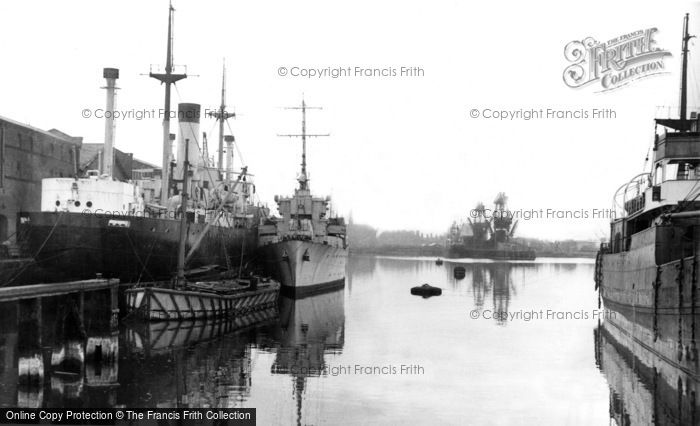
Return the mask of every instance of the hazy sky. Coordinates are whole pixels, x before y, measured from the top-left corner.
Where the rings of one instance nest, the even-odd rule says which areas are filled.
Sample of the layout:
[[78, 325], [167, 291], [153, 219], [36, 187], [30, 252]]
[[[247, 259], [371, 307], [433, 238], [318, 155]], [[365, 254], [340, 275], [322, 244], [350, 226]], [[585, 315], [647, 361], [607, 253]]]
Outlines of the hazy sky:
[[[299, 165], [300, 143], [275, 136], [299, 131], [299, 113], [278, 108], [299, 103], [303, 92], [308, 103], [326, 108], [308, 113], [310, 133], [331, 133], [331, 137], [311, 141], [308, 154], [312, 190], [319, 195], [332, 194], [338, 210], [381, 229], [409, 228], [443, 233], [453, 220], [466, 216], [479, 199], [490, 206], [499, 190], [509, 194], [511, 209], [587, 210], [610, 208], [614, 190], [641, 171], [653, 136], [653, 119], [663, 105], [677, 108], [682, 20], [684, 12], [691, 12], [691, 32], [700, 35], [700, 6], [682, 2], [481, 2], [470, 4], [453, 1], [396, 2], [260, 1], [175, 1], [175, 61], [194, 76], [178, 83], [172, 102], [195, 102], [214, 109], [219, 103], [222, 59], [226, 58], [228, 69], [228, 104], [240, 115], [231, 124], [245, 161], [255, 175], [260, 199], [274, 206], [273, 196], [292, 193]], [[164, 66], [167, 18], [167, 1], [126, 1], [17, 1], [0, 3], [0, 48], [4, 55], [0, 76], [0, 115], [46, 129], [56, 128], [90, 142], [103, 142], [104, 124], [101, 119], [82, 117], [82, 110], [104, 108], [102, 67], [120, 68], [118, 110], [162, 109], [164, 88], [146, 76], [150, 65]], [[665, 59], [667, 74], [644, 79], [612, 92], [598, 93], [600, 85], [572, 90], [562, 82], [565, 44], [588, 37], [602, 41], [650, 27], [657, 27], [656, 44], [674, 55]], [[160, 164], [161, 118], [117, 122], [116, 147], [147, 161]], [[518, 233], [523, 236], [551, 238], [600, 238], [608, 233], [608, 220], [521, 220]], [[468, 116], [473, 108], [585, 110], [610, 107], [617, 118], [600, 120], [552, 119], [502, 121]], [[308, 78], [279, 75], [279, 68], [395, 68], [399, 73], [402, 66], [423, 68], [423, 77], [372, 77]], [[690, 105], [698, 105], [698, 40], [691, 42]], [[215, 136], [215, 122], [206, 119], [200, 129]]]

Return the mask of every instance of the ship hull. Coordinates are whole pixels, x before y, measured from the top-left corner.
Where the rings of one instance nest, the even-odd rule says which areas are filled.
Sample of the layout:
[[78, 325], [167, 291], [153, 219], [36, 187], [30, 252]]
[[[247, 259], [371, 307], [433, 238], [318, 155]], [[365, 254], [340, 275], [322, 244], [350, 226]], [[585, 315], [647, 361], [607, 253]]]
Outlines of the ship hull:
[[[61, 212], [22, 213], [20, 227], [21, 243], [25, 251], [33, 256], [40, 276], [34, 273], [33, 279], [48, 282], [94, 278], [98, 274], [108, 278], [118, 278], [123, 282], [155, 281], [170, 279], [176, 269], [180, 232], [180, 220], [139, 217], [117, 217]], [[187, 266], [193, 268], [208, 265], [237, 266], [248, 258], [247, 254], [253, 250], [257, 243], [257, 230], [253, 228], [234, 228], [212, 227]], [[186, 246], [188, 251], [205, 227], [205, 223], [189, 223]]]
[[263, 260], [266, 272], [282, 284], [282, 294], [293, 297], [302, 297], [325, 292], [344, 287], [347, 256], [347, 250], [329, 245], [315, 243], [306, 241], [291, 240], [266, 245], [259, 248], [257, 257]]
[[451, 258], [473, 258], [482, 259], [505, 260], [535, 260], [536, 256], [535, 251], [530, 249], [514, 248], [475, 248], [466, 246], [456, 245], [448, 248], [446, 257]]
[[655, 244], [646, 244], [623, 253], [601, 254], [596, 263], [596, 280], [605, 308], [612, 313], [609, 322], [629, 340], [649, 351], [676, 368], [696, 378], [700, 378], [700, 367], [698, 366], [697, 329], [700, 325], [700, 302], [697, 284], [697, 272], [698, 258], [687, 257], [656, 265]]

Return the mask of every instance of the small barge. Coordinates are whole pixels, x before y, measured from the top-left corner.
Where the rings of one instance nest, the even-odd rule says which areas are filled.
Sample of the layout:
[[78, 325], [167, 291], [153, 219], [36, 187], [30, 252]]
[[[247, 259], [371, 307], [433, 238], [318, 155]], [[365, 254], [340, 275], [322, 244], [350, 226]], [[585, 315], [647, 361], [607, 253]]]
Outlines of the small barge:
[[208, 319], [229, 317], [248, 314], [255, 311], [267, 309], [276, 306], [280, 288], [280, 283], [272, 280], [254, 276], [247, 279], [234, 279], [221, 281], [186, 283], [182, 288], [169, 288], [163, 285], [153, 284], [133, 288], [126, 290], [127, 310], [128, 314], [140, 319], [150, 321]]

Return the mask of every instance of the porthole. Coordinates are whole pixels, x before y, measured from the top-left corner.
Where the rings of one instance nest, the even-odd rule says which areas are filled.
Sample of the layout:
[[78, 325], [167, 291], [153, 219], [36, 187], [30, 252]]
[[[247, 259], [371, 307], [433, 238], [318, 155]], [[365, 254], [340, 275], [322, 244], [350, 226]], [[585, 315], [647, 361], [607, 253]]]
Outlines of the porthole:
[[92, 202], [90, 201], [89, 200], [86, 204], [87, 207], [92, 207]]
[[56, 206], [60, 206], [60, 202], [58, 199], [55, 203]]
[[80, 207], [81, 204], [80, 201], [75, 201], [74, 203], [75, 207]]

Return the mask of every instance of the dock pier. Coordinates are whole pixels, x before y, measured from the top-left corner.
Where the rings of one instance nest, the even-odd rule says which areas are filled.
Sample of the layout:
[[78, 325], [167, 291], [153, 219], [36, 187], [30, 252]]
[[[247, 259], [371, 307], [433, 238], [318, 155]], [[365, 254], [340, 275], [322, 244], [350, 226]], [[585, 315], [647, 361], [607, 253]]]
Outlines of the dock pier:
[[0, 303], [27, 299], [49, 297], [82, 292], [99, 290], [111, 288], [116, 292], [121, 282], [117, 279], [103, 279], [99, 278], [90, 280], [63, 282], [57, 283], [38, 284], [9, 287], [0, 287]]

